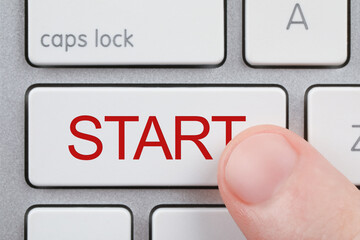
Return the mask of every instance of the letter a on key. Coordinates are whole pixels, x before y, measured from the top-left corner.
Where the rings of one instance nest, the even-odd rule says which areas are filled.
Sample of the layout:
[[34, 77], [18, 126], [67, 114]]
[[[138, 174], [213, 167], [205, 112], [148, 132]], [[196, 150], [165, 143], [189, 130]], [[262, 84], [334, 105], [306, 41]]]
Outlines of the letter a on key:
[[[308, 25], [304, 16], [303, 12], [299, 3], [298, 2], [295, 6], [289, 21], [287, 26], [287, 30], [289, 30], [292, 24], [303, 24], [306, 30], [308, 30]], [[301, 18], [301, 21], [298, 21], [294, 20], [295, 16], [297, 12], [298, 12]]]

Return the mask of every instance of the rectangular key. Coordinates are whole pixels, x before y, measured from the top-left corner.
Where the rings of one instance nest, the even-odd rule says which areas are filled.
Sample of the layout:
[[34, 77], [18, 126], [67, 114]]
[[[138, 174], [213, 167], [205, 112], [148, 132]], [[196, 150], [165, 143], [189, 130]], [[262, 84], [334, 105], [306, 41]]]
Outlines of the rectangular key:
[[26, 18], [27, 50], [27, 61], [34, 66], [204, 66], [220, 66], [225, 60], [225, 0], [120, 0], [27, 0]]
[[243, 17], [244, 25], [244, 58], [247, 63], [253, 67], [342, 67], [348, 63], [350, 55], [350, 0], [304, 0], [298, 1], [270, 0], [243, 0], [244, 6], [244, 13]]
[[112, 240], [132, 240], [132, 227], [133, 223], [131, 211], [127, 207], [121, 206], [86, 206], [50, 205], [48, 206], [34, 206], [29, 209], [26, 214], [25, 230], [25, 240], [81, 240], [97, 240], [101, 239]]
[[151, 215], [151, 234], [150, 239], [153, 240], [202, 240], [246, 240], [246, 239], [230, 215], [225, 207], [215, 206], [175, 206], [161, 206], [154, 209]]
[[194, 87], [180, 86], [167, 87], [163, 86], [144, 87], [128, 86], [70, 86], [53, 85], [32, 87], [27, 94], [27, 179], [30, 184], [37, 187], [144, 187], [153, 186], [182, 187], [186, 186], [217, 187], [217, 164], [225, 145], [237, 134], [248, 127], [260, 124], [272, 124], [285, 127], [287, 123], [287, 93], [278, 86], [258, 87], [234, 86], [230, 87], [220, 86], [209, 87], [205, 86]]
[[308, 90], [307, 99], [307, 122], [306, 127], [307, 137], [310, 143], [322, 153], [333, 165], [356, 185], [360, 185], [360, 111], [358, 104], [360, 101], [360, 85], [356, 86], [317, 86]]

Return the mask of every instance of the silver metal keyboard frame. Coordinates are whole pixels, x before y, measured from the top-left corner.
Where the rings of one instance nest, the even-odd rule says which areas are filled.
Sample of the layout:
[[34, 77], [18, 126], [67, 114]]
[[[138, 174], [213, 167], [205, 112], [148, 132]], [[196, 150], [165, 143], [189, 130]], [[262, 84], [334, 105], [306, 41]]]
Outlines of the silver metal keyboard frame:
[[227, 0], [227, 59], [223, 66], [216, 68], [105, 68], [33, 68], [26, 62], [24, 45], [25, 33], [24, 17], [25, 5], [23, 0], [1, 0], [0, 5], [0, 145], [0, 240], [24, 240], [24, 215], [30, 206], [40, 204], [124, 204], [132, 210], [134, 217], [134, 240], [149, 240], [149, 218], [151, 210], [159, 204], [223, 204], [217, 189], [34, 189], [27, 185], [24, 176], [25, 169], [24, 162], [25, 114], [24, 105], [25, 93], [28, 87], [36, 83], [59, 83], [66, 84], [70, 83], [103, 84], [119, 83], [184, 84], [279, 84], [286, 88], [289, 94], [289, 128], [302, 136], [304, 132], [304, 98], [307, 88], [315, 84], [360, 84], [360, 13], [360, 0], [351, 0], [351, 60], [344, 68], [334, 69], [285, 69], [281, 68], [273, 69], [254, 69], [247, 66], [243, 60], [242, 51], [243, 44], [242, 37], [242, 0]]

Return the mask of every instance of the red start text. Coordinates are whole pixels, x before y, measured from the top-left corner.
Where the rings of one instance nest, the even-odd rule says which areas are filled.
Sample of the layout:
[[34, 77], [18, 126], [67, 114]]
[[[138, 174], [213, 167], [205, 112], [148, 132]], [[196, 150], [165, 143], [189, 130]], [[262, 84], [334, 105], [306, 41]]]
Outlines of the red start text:
[[[200, 151], [206, 160], [211, 160], [213, 159], [206, 147], [201, 141], [203, 139], [209, 134], [210, 128], [210, 124], [206, 118], [199, 116], [175, 116], [175, 151], [174, 158], [169, 148], [160, 125], [156, 116], [150, 116], [146, 123], [133, 158], [135, 160], [139, 160], [141, 156], [142, 152], [145, 147], [156, 147], [161, 148], [167, 160], [181, 160], [182, 153], [181, 146], [183, 141], [192, 141]], [[91, 122], [97, 130], [102, 128], [100, 121], [95, 117], [87, 115], [83, 115], [73, 119], [70, 125], [70, 132], [77, 138], [92, 142], [96, 145], [96, 152], [89, 154], [82, 154], [77, 152], [74, 145], [69, 145], [68, 148], [73, 157], [79, 160], [87, 161], [96, 159], [100, 156], [103, 150], [103, 145], [101, 140], [95, 136], [84, 133], [78, 131], [76, 127], [78, 123], [85, 121]], [[118, 160], [125, 160], [125, 126], [127, 122], [139, 122], [139, 116], [105, 116], [104, 121], [107, 122], [114, 122], [118, 124], [119, 148]], [[212, 122], [223, 122], [225, 126], [226, 140], [226, 145], [232, 140], [232, 126], [233, 122], [246, 122], [246, 116], [213, 116], [211, 119]], [[183, 122], [197, 122], [203, 125], [203, 130], [200, 134], [192, 135], [184, 135], [181, 131]], [[158, 138], [158, 141], [149, 141], [147, 140], [149, 133], [152, 128], [153, 128]]]

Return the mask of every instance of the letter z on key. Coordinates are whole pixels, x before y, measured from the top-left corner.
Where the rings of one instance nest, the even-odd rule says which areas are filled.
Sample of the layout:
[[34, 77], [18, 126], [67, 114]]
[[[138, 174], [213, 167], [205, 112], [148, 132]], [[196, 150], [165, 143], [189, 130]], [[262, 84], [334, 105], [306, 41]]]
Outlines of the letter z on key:
[[148, 87], [132, 85], [128, 86], [121, 85], [85, 87], [81, 86], [41, 85], [30, 88], [27, 94], [26, 175], [28, 183], [35, 187], [152, 187], [156, 186], [181, 187], [216, 187], [217, 163], [224, 148], [236, 134], [249, 127], [260, 124], [271, 124], [287, 127], [287, 93], [279, 86], [201, 86], [195, 87], [181, 86], [158, 86]]

